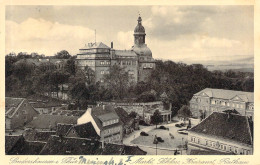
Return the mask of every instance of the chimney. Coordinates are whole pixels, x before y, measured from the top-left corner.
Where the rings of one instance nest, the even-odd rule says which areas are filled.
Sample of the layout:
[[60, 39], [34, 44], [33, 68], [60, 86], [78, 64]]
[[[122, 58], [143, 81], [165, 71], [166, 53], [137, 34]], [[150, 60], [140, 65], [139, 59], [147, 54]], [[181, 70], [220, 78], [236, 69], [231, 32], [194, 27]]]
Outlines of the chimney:
[[111, 49], [113, 49], [113, 40], [111, 43]]

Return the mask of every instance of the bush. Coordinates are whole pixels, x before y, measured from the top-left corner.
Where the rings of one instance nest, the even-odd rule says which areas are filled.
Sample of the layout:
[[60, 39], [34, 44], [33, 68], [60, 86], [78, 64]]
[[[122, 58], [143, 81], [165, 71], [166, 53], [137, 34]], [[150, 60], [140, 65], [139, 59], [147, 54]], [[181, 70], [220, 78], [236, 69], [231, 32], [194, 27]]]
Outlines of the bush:
[[147, 126], [151, 126], [144, 121], [145, 120], [140, 120], [139, 123], [139, 125]]

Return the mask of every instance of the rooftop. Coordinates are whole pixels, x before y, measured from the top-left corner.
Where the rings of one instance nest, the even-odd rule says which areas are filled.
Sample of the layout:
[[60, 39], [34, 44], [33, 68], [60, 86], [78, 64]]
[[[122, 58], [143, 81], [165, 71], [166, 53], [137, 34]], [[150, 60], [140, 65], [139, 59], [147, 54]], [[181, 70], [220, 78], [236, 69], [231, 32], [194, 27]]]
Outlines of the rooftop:
[[248, 121], [250, 120], [245, 116], [238, 115], [234, 114], [215, 112], [214, 112], [197, 125], [191, 128], [190, 131], [191, 132], [199, 133], [220, 138], [222, 138], [250, 145], [253, 145], [253, 126], [252, 121]]
[[57, 124], [56, 135], [60, 136], [59, 135], [65, 136], [68, 132], [69, 130], [74, 124], [65, 124], [59, 123]]
[[232, 90], [218, 89], [209, 88], [205, 88], [205, 89], [193, 95], [196, 95], [194, 96], [200, 95], [204, 93], [208, 96], [211, 97], [215, 98], [228, 99], [226, 100], [232, 99], [236, 96], [237, 96], [241, 99], [246, 102], [254, 102], [254, 93], [252, 92], [236, 91]]
[[79, 125], [75, 125], [72, 127], [71, 128], [69, 131], [73, 129], [74, 129], [77, 134], [80, 138], [90, 138], [99, 139], [100, 137], [96, 132], [91, 122], [90, 122], [83, 124]]
[[63, 137], [61, 138], [57, 136], [51, 136], [51, 137], [48, 142], [42, 150], [40, 154], [45, 155], [129, 155], [144, 155], [147, 153], [139, 148], [140, 147], [134, 146], [128, 146], [120, 144], [106, 143], [104, 144], [104, 148], [102, 148], [102, 143], [98, 141], [92, 140], [85, 138], [77, 138]]
[[89, 43], [85, 45], [82, 49], [110, 49], [110, 47], [109, 47], [103, 43], [101, 42], [96, 42], [94, 43]]
[[36, 118], [26, 125], [27, 128], [44, 129], [56, 129], [58, 123], [69, 124], [76, 124], [77, 122], [78, 117], [76, 116], [71, 116], [59, 115], [55, 115], [41, 114]]

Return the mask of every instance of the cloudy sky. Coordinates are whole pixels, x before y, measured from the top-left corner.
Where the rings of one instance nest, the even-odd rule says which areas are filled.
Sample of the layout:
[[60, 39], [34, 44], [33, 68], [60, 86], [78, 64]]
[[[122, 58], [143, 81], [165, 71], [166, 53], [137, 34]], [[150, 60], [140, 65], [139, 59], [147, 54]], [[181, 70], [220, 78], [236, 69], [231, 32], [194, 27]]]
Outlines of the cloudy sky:
[[109, 46], [113, 40], [115, 49], [130, 49], [133, 44], [133, 31], [137, 23], [138, 12], [140, 12], [146, 32], [146, 43], [153, 53], [153, 57], [159, 59], [169, 59], [177, 62], [181, 61], [187, 63], [217, 63], [221, 64], [227, 61], [233, 63], [253, 62], [254, 50], [254, 25], [253, 6], [101, 6], [6, 6], [6, 53], [12, 52], [37, 52], [41, 54], [52, 55], [61, 50], [67, 50], [73, 55], [77, 54], [79, 48], [90, 42], [94, 42], [95, 38], [95, 28], [97, 33], [97, 41], [101, 41]]

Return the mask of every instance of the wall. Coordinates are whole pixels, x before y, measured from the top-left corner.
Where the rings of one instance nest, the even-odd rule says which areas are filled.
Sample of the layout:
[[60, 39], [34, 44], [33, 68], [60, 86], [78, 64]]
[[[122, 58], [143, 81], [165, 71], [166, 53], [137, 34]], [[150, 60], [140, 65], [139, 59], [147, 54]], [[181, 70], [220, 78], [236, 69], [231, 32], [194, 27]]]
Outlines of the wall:
[[229, 140], [211, 136], [203, 134], [193, 133], [195, 132], [189, 132], [188, 137], [188, 149], [187, 153], [189, 154], [191, 150], [195, 149], [196, 150], [214, 150], [219, 152], [228, 153], [233, 154], [231, 153], [237, 154], [250, 155], [253, 153], [252, 146], [234, 141]]

